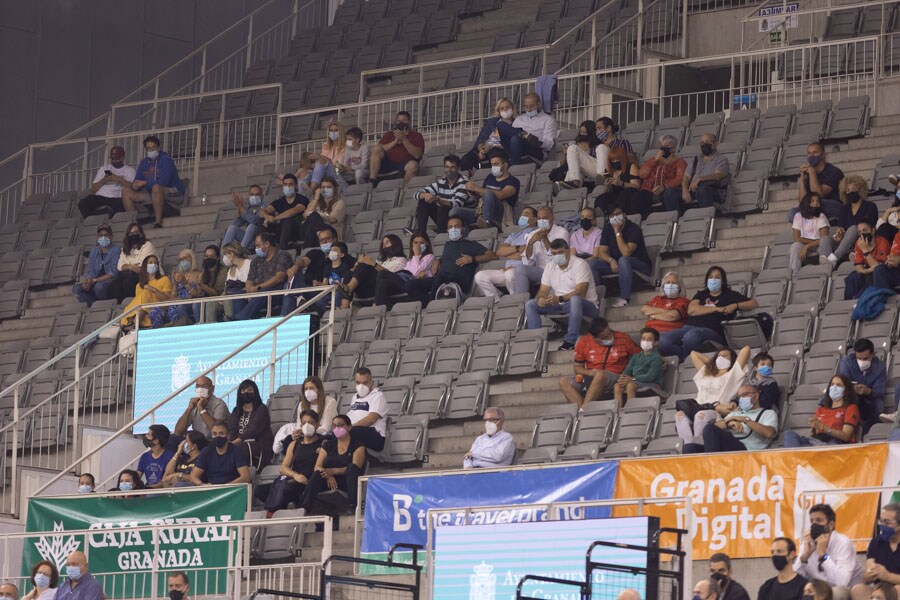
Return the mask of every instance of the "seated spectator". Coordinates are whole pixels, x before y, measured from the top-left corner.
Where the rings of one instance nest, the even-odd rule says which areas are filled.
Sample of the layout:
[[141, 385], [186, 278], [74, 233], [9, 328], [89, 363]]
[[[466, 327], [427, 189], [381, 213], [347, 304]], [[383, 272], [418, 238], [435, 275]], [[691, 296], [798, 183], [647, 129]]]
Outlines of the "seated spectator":
[[722, 593], [718, 600], [750, 600], [749, 596], [745, 588], [738, 582], [733, 579], [731, 559], [727, 554], [721, 553], [716, 553], [710, 556], [709, 561], [710, 580], [715, 581], [718, 585]]
[[386, 433], [387, 418], [389, 414], [389, 408], [382, 392], [375, 384], [371, 372], [368, 368], [360, 367], [355, 374], [356, 392], [352, 399], [347, 415], [353, 426], [351, 436], [370, 449], [380, 453], [384, 448]]
[[[333, 242], [327, 256], [328, 261], [323, 272], [323, 279], [314, 285], [317, 287], [334, 285], [339, 287], [335, 291], [335, 298], [334, 302], [335, 308], [349, 308], [352, 297], [352, 292], [348, 287], [353, 276], [351, 268], [347, 266], [345, 260], [348, 256], [347, 244], [340, 242]], [[315, 304], [316, 309], [320, 315], [330, 311], [332, 302], [330, 294], [318, 300]], [[296, 282], [296, 264], [288, 269], [289, 277]], [[288, 305], [284, 305], [282, 309], [282, 316], [287, 316], [291, 311], [287, 310]], [[294, 283], [289, 280], [285, 282], [285, 289], [290, 289]], [[292, 271], [295, 271], [294, 276], [290, 275]]]
[[527, 302], [525, 307], [528, 330], [542, 327], [541, 315], [552, 315], [563, 314], [568, 316], [567, 332], [560, 350], [572, 350], [578, 338], [582, 318], [592, 319], [599, 316], [597, 291], [587, 261], [574, 256], [570, 256], [568, 244], [565, 240], [556, 240], [551, 243], [552, 262], [544, 269], [539, 290], [535, 298]]
[[721, 346], [725, 344], [723, 323], [734, 318], [738, 310], [746, 311], [758, 308], [758, 302], [747, 297], [729, 288], [725, 271], [721, 267], [712, 266], [707, 271], [705, 277], [706, 287], [695, 294], [688, 306], [688, 317], [683, 327], [662, 334], [660, 342], [660, 350], [663, 356], [678, 356], [681, 363], [693, 351], [700, 348], [706, 342], [712, 342]]
[[858, 405], [863, 428], [863, 434], [867, 433], [873, 424], [879, 422], [879, 416], [884, 410], [884, 400], [886, 380], [886, 365], [876, 353], [873, 342], [866, 338], [860, 338], [854, 343], [853, 352], [841, 358], [838, 368], [838, 374], [852, 382]]
[[[298, 162], [298, 168], [294, 174], [296, 178], [295, 193], [301, 197], [308, 198], [312, 196], [311, 186], [314, 170], [316, 166], [318, 155], [310, 151], [305, 151], [300, 154]], [[275, 177], [272, 183], [277, 187], [281, 187], [284, 194], [284, 173], [278, 173]]]
[[[821, 199], [822, 208], [828, 219], [838, 219], [842, 207], [842, 203], [839, 197], [839, 186], [844, 176], [843, 172], [836, 166], [828, 162], [824, 146], [821, 142], [813, 142], [807, 146], [807, 162], [799, 167], [798, 192], [798, 200], [802, 200], [806, 194], [811, 192], [818, 194]], [[800, 209], [793, 209], [788, 217], [793, 222], [793, 214]]]
[[191, 483], [195, 486], [250, 483], [251, 479], [247, 452], [239, 448], [228, 441], [229, 431], [228, 425], [222, 421], [217, 421], [211, 428], [212, 437], [209, 445], [199, 455], [190, 474]]
[[444, 176], [439, 178], [415, 194], [417, 202], [416, 216], [417, 230], [422, 233], [426, 232], [429, 218], [434, 222], [438, 233], [445, 233], [447, 229], [447, 221], [453, 208], [474, 208], [477, 199], [469, 194], [467, 190], [468, 178], [460, 174], [460, 161], [458, 157], [452, 154], [444, 157]]
[[[514, 165], [522, 163], [525, 157], [541, 162], [546, 159], [548, 153], [554, 149], [559, 129], [556, 119], [548, 113], [542, 110], [540, 96], [536, 93], [532, 92], [525, 95], [523, 102], [524, 112], [516, 117], [511, 128], [521, 130], [518, 134], [510, 136], [508, 145], [504, 145], [509, 157], [509, 163]], [[502, 140], [505, 127], [501, 126], [500, 132]]]
[[589, 326], [589, 332], [579, 338], [575, 346], [574, 365], [574, 375], [570, 377], [561, 377], [558, 383], [568, 402], [577, 405], [581, 411], [591, 402], [611, 393], [615, 384], [629, 363], [630, 357], [642, 351], [628, 335], [611, 329], [605, 318], [597, 317], [592, 320]]
[[194, 430], [187, 433], [177, 452], [170, 460], [167, 465], [159, 487], [188, 487], [192, 486], [190, 475], [201, 453], [209, 443], [207, 437], [199, 431]]
[[900, 188], [895, 193], [892, 206], [887, 208], [876, 223], [876, 234], [889, 240], [893, 240], [900, 231]]
[[[245, 291], [250, 294], [280, 289], [287, 278], [287, 272], [293, 263], [289, 254], [283, 250], [278, 249], [274, 235], [264, 231], [256, 236], [256, 255], [251, 262], [245, 285]], [[264, 295], [247, 300], [238, 298], [233, 300], [234, 320], [248, 320], [256, 317], [261, 309], [267, 305], [267, 299]]]
[[693, 600], [718, 600], [722, 597], [722, 593], [715, 581], [705, 579], [697, 582], [693, 588]]
[[205, 375], [197, 378], [195, 385], [194, 395], [189, 401], [184, 411], [175, 425], [173, 437], [182, 438], [190, 431], [198, 431], [207, 438], [211, 438], [211, 427], [217, 421], [226, 421], [229, 416], [229, 411], [225, 402], [215, 395], [215, 387], [212, 379]]
[[605, 191], [595, 197], [594, 204], [595, 209], [601, 209], [604, 215], [609, 215], [614, 209], [619, 208], [628, 213], [638, 213], [649, 207], [648, 203], [646, 207], [637, 205], [636, 193], [640, 190], [642, 183], [640, 179], [638, 166], [623, 147], [612, 148], [608, 155], [608, 164], [606, 168], [603, 183]]
[[882, 506], [878, 527], [878, 533], [870, 541], [866, 554], [866, 562], [863, 574], [864, 583], [856, 585], [851, 589], [853, 600], [862, 600], [876, 597], [873, 589], [883, 584], [894, 586], [900, 585], [900, 552], [896, 551], [900, 543], [900, 504], [890, 503]]
[[225, 246], [234, 241], [239, 239], [242, 246], [248, 249], [253, 248], [255, 238], [261, 228], [261, 212], [267, 205], [264, 200], [261, 186], [254, 184], [250, 186], [248, 198], [244, 200], [238, 192], [233, 192], [233, 203], [237, 212], [237, 217], [233, 223], [229, 225], [222, 240], [222, 245]]
[[176, 191], [184, 195], [187, 189], [179, 176], [176, 165], [168, 153], [160, 150], [160, 140], [155, 136], [149, 136], [144, 139], [143, 144], [146, 151], [146, 157], [139, 163], [130, 186], [122, 186], [122, 200], [125, 211], [132, 212], [136, 210], [135, 204], [151, 202], [155, 219], [154, 228], [162, 227], [166, 198], [166, 194], [172, 191]]
[[112, 232], [108, 225], [102, 224], [97, 229], [97, 245], [92, 248], [88, 260], [88, 267], [80, 281], [73, 286], [73, 293], [77, 300], [90, 306], [97, 300], [106, 300], [114, 297], [115, 280], [118, 275], [118, 264], [121, 251], [120, 247], [111, 243]]
[[[202, 292], [198, 287], [201, 272], [196, 268], [197, 262], [193, 251], [189, 249], [183, 249], [178, 256], [178, 263], [172, 271], [173, 293], [173, 299], [184, 300], [203, 296]], [[199, 321], [200, 304], [190, 304], [186, 305], [177, 305], [166, 308], [166, 321], [171, 325], [183, 325]]]
[[665, 333], [682, 327], [686, 320], [689, 301], [686, 297], [684, 286], [679, 275], [673, 271], [669, 271], [662, 277], [660, 289], [661, 294], [657, 295], [641, 307], [641, 313], [648, 318], [644, 327], [651, 327], [661, 333]]
[[654, 395], [661, 396], [665, 394], [662, 388], [664, 372], [664, 365], [662, 357], [658, 351], [659, 332], [651, 328], [642, 328], [641, 333], [640, 344], [641, 352], [632, 355], [625, 369], [618, 379], [614, 388], [614, 396], [620, 409], [639, 393], [650, 392]]
[[281, 249], [287, 249], [291, 243], [298, 241], [302, 216], [309, 203], [309, 198], [298, 193], [298, 181], [295, 175], [287, 174], [283, 178], [282, 191], [283, 195], [262, 208], [259, 213], [262, 219], [262, 227], [267, 232], [275, 236]]
[[599, 286], [603, 276], [618, 274], [619, 298], [613, 302], [612, 307], [626, 307], [630, 301], [635, 271], [649, 275], [652, 267], [645, 244], [641, 228], [626, 217], [621, 208], [614, 208], [603, 228], [599, 242], [598, 258], [590, 260], [588, 264], [593, 274], [594, 282]]
[[498, 287], [505, 287], [511, 295], [515, 288], [514, 277], [516, 268], [522, 264], [521, 257], [529, 234], [534, 231], [537, 221], [537, 211], [532, 207], [527, 206], [522, 209], [518, 222], [519, 229], [508, 235], [502, 244], [498, 247], [497, 254], [501, 259], [506, 259], [504, 267], [498, 270], [482, 270], [475, 273], [474, 281], [484, 296], [493, 298], [496, 303], [500, 300], [501, 293]]
[[555, 241], [565, 241], [568, 245], [569, 233], [563, 226], [556, 224], [553, 210], [548, 206], [543, 206], [537, 210], [537, 227], [526, 236], [524, 252], [521, 253], [521, 264], [515, 267], [513, 275], [513, 289], [509, 289], [510, 294], [523, 293], [530, 293], [530, 285], [539, 283], [542, 279], [545, 268], [552, 261], [551, 254], [551, 244]]
[[853, 263], [856, 269], [845, 276], [844, 300], [858, 299], [863, 291], [874, 284], [874, 274], [875, 268], [885, 263], [890, 253], [891, 243], [883, 238], [874, 235], [873, 227], [863, 220], [857, 227], [859, 234], [854, 250]]
[[809, 418], [810, 432], [807, 437], [792, 431], [785, 431], [783, 437], [784, 447], [816, 446], [834, 444], [857, 443], [857, 429], [860, 424], [860, 412], [857, 403], [857, 397], [852, 384], [847, 378], [841, 375], [836, 375], [831, 378], [830, 384], [814, 416]]
[[478, 219], [475, 207], [457, 206], [450, 210], [450, 216], [461, 217], [466, 225], [471, 226], [476, 223], [479, 228], [496, 227], [501, 233], [504, 211], [504, 206], [508, 206], [511, 211], [515, 211], [520, 189], [520, 181], [509, 173], [509, 158], [503, 149], [497, 148], [490, 151], [488, 155], [491, 163], [491, 172], [485, 179], [482, 186], [471, 180], [465, 185], [470, 197], [477, 202], [477, 198], [481, 197], [482, 211], [482, 217]]
[[723, 416], [716, 406], [719, 417], [716, 421], [706, 425], [702, 430], [703, 444], [700, 448], [696, 443], [684, 444], [683, 453], [708, 452], [721, 452], [766, 449], [777, 434], [779, 418], [775, 410], [762, 408], [759, 404], [759, 392], [756, 386], [744, 383], [738, 391], [738, 407]]
[[694, 200], [703, 208], [714, 206], [714, 204], [723, 202], [726, 189], [730, 181], [730, 164], [727, 158], [717, 151], [718, 143], [717, 137], [709, 132], [701, 135], [700, 146], [702, 157], [695, 157], [686, 169], [682, 183], [682, 202], [689, 206]]
[[516, 452], [515, 441], [511, 434], [503, 430], [504, 416], [502, 409], [495, 407], [489, 407], [484, 410], [483, 417], [485, 432], [475, 439], [470, 449], [463, 457], [463, 469], [478, 468], [491, 468], [509, 466], [514, 462]]
[[303, 234], [304, 248], [316, 247], [317, 243], [317, 233], [323, 226], [328, 225], [341, 230], [344, 225], [346, 210], [346, 205], [342, 197], [342, 193], [337, 181], [329, 176], [325, 176], [314, 193], [309, 205], [304, 213]]
[[632, 145], [627, 139], [619, 136], [620, 127], [609, 117], [600, 117], [595, 124], [598, 144], [595, 148], [597, 163], [598, 178], [607, 173], [608, 157], [612, 150], [618, 148], [622, 148], [632, 162], [636, 159]]
[[[319, 416], [315, 411], [307, 409], [300, 412], [298, 423], [289, 424], [295, 428], [298, 435], [294, 437], [287, 446], [280, 468], [280, 475], [270, 486], [265, 497], [263, 499], [267, 518], [271, 518], [274, 512], [287, 508], [290, 503], [299, 504], [304, 495], [318, 458], [318, 451], [322, 444], [322, 439], [317, 432], [319, 425]], [[262, 494], [257, 493], [257, 498]]]
[[[319, 425], [317, 430], [320, 435], [324, 435], [330, 432], [332, 418], [337, 414], [337, 403], [335, 398], [331, 394], [326, 394], [322, 380], [316, 376], [309, 376], [304, 380], [303, 385], [304, 392], [300, 399], [298, 407], [299, 412], [311, 410], [315, 411], [319, 418]], [[276, 438], [275, 443], [279, 443]]]
[[816, 193], [809, 193], [800, 201], [800, 210], [794, 215], [792, 226], [793, 243], [790, 248], [790, 266], [794, 275], [798, 274], [804, 261], [811, 252], [815, 252], [819, 255], [818, 264], [824, 264], [827, 256], [832, 256], [832, 241], [828, 219], [821, 210], [821, 199]]
[[602, 229], [596, 226], [596, 220], [594, 210], [588, 207], [581, 210], [578, 223], [579, 229], [570, 234], [569, 242], [570, 244], [570, 254], [588, 261], [599, 258], [599, 247]]
[[86, 472], [80, 475], [78, 482], [79, 483], [78, 490], [78, 494], [85, 494], [94, 493], [96, 485], [94, 475]]
[[[192, 291], [193, 297], [216, 297], [225, 294], [228, 271], [222, 264], [220, 250], [218, 246], [212, 244], [205, 247], [200, 272], [196, 274], [198, 278]], [[220, 303], [216, 302], [209, 302], [204, 305], [201, 316], [201, 303], [194, 304], [194, 321], [208, 323], [219, 321], [221, 316]]]
[[143, 228], [137, 223], [131, 223], [127, 228], [122, 247], [116, 267], [117, 273], [112, 289], [112, 295], [120, 302], [125, 298], [133, 296], [139, 280], [139, 276], [143, 263], [148, 256], [157, 254], [154, 245], [147, 240]]
[[335, 168], [343, 181], [349, 184], [363, 184], [369, 179], [370, 151], [369, 146], [363, 144], [363, 131], [357, 127], [352, 127], [345, 132], [346, 146], [342, 157], [335, 161]]
[[886, 582], [879, 582], [872, 587], [871, 596], [871, 600], [898, 600], [900, 596], [896, 586]]
[[671, 135], [664, 135], [659, 138], [659, 149], [657, 153], [640, 167], [639, 174], [641, 181], [641, 190], [637, 193], [642, 197], [638, 204], [649, 206], [655, 202], [660, 202], [666, 211], [681, 210], [682, 190], [682, 183], [687, 165], [686, 161], [675, 154], [679, 142]]
[[878, 216], [876, 205], [868, 200], [868, 184], [860, 176], [852, 176], [843, 180], [840, 187], [842, 203], [838, 216], [838, 226], [834, 232], [834, 240], [839, 243], [833, 253], [826, 256], [833, 266], [844, 259], [850, 252], [858, 238], [860, 224], [864, 222], [869, 224], [871, 230], [874, 231]]
[[237, 448], [243, 451], [248, 457], [248, 465], [269, 465], [273, 456], [272, 449], [274, 440], [268, 408], [263, 402], [256, 383], [250, 379], [246, 379], [239, 384], [236, 405], [230, 414], [228, 440]]
[[882, 289], [896, 289], [900, 284], [900, 230], [895, 235], [892, 242], [889, 253], [885, 260], [882, 264], [876, 265], [872, 273], [874, 287]]
[[409, 280], [407, 292], [411, 300], [418, 300], [426, 304], [435, 297], [440, 287], [447, 283], [453, 283], [459, 286], [463, 293], [468, 293], [472, 285], [477, 265], [496, 259], [496, 254], [479, 243], [465, 239], [462, 219], [452, 216], [448, 221], [448, 232], [449, 240], [444, 246], [441, 257], [435, 260], [437, 267], [433, 267], [434, 277]]
[[850, 598], [850, 587], [863, 583], [863, 571], [857, 560], [855, 545], [847, 536], [836, 531], [836, 517], [834, 509], [829, 504], [815, 504], [809, 510], [810, 529], [801, 546], [802, 551], [794, 562], [793, 568], [801, 576], [811, 579], [815, 576], [833, 586], [835, 595], [841, 598]]
[[407, 293], [411, 281], [431, 279], [435, 273], [432, 267], [436, 266], [430, 240], [425, 233], [417, 233], [411, 237], [410, 243], [409, 256], [401, 270], [394, 272], [383, 268], [378, 274], [375, 286], [375, 305], [387, 306], [389, 311], [397, 301], [396, 296], [402, 296]]
[[460, 160], [460, 169], [467, 172], [489, 166], [489, 152], [494, 148], [502, 148], [510, 152], [510, 139], [519, 136], [521, 132], [512, 126], [515, 116], [513, 104], [509, 99], [504, 97], [497, 101], [494, 115], [486, 120], [473, 146]]
[[117, 491], [126, 492], [146, 489], [140, 475], [136, 470], [124, 469], [119, 474], [115, 488], [108, 490], [113, 492]]
[[769, 409], [779, 410], [780, 396], [780, 389], [777, 380], [773, 377], [773, 373], [775, 361], [768, 353], [760, 352], [753, 357], [752, 362], [753, 368], [748, 378], [748, 382], [757, 386], [760, 393], [760, 406]]
[[0, 587], [0, 598], [4, 598], [12, 600], [19, 600], [19, 592], [18, 588], [15, 584], [11, 583], [3, 583]]
[[339, 177], [336, 166], [343, 158], [347, 148], [346, 144], [344, 128], [341, 122], [333, 118], [328, 122], [326, 138], [323, 140], [321, 152], [315, 156], [315, 163], [309, 185], [309, 194], [314, 194], [320, 187], [326, 177], [331, 178], [336, 188]]
[[[22, 600], [54, 600], [58, 591], [59, 573], [55, 564], [49, 560], [41, 560], [32, 567], [30, 580], [34, 587], [29, 593], [22, 597]], [[4, 584], [0, 588], [7, 587], [15, 587], [8, 584]], [[0, 597], [9, 597], [1, 594]], [[14, 595], [13, 600], [18, 598]]]
[[161, 487], [163, 475], [169, 462], [174, 454], [165, 449], [170, 437], [170, 430], [165, 425], [155, 424], [150, 426], [143, 440], [144, 446], [149, 449], [141, 455], [138, 463], [137, 470], [140, 476], [145, 481], [147, 488], [156, 488]]
[[104, 212], [111, 216], [116, 213], [123, 212], [125, 208], [122, 200], [123, 188], [130, 188], [135, 178], [135, 168], [125, 164], [125, 150], [120, 146], [115, 146], [110, 149], [109, 157], [110, 161], [99, 168], [90, 189], [90, 194], [80, 199], [78, 205], [81, 215], [86, 218], [98, 212]]
[[777, 574], [763, 583], [758, 592], [758, 600], [801, 600], [807, 580], [802, 576], [795, 572], [793, 565], [797, 555], [796, 544], [790, 538], [778, 537], [773, 540], [771, 552], [772, 556], [772, 562]]
[[[381, 248], [377, 257], [373, 258], [367, 254], [363, 253], [358, 257], [349, 282], [346, 287], [347, 291], [352, 294], [358, 290], [376, 290], [382, 274], [395, 275], [405, 269], [407, 261], [404, 251], [402, 240], [396, 235], [390, 234], [382, 238]], [[360, 297], [368, 298], [373, 297], [367, 294]]]
[[406, 111], [399, 111], [396, 116], [394, 128], [383, 135], [378, 144], [372, 146], [370, 157], [370, 179], [374, 183], [384, 176], [402, 172], [406, 183], [417, 174], [420, 161], [424, 153], [425, 143], [423, 136], [412, 128], [412, 119], [410, 113]]
[[[283, 285], [283, 289], [296, 289], [321, 286], [326, 279], [326, 269], [330, 276], [333, 262], [329, 257], [333, 244], [338, 243], [337, 231], [329, 225], [325, 225], [317, 233], [319, 246], [306, 252], [302, 256], [298, 256], [291, 266], [286, 270], [286, 278]], [[293, 295], [286, 295], [283, 299], [282, 304], [281, 315], [286, 316], [295, 310], [297, 306], [297, 298]], [[347, 254], [347, 249], [345, 244], [342, 250], [335, 252], [343, 255], [341, 260], [348, 274], [355, 264], [355, 258]]]
[[66, 572], [67, 578], [58, 588], [55, 596], [56, 600], [103, 600], [104, 596], [103, 587], [90, 571], [86, 555], [80, 551], [76, 551], [69, 554], [66, 564]]
[[598, 171], [595, 149], [599, 143], [596, 133], [596, 125], [594, 121], [588, 120], [581, 123], [579, 127], [579, 132], [572, 143], [567, 145], [565, 158], [561, 161], [561, 165], [566, 168], [565, 177], [562, 182], [557, 182], [554, 187], [557, 193], [560, 189], [580, 188], [587, 182], [593, 184], [597, 181]]
[[819, 579], [811, 579], [805, 584], [803, 592], [802, 600], [834, 600], [834, 595], [831, 587], [826, 581]]
[[[246, 283], [252, 261], [248, 252], [236, 241], [230, 243], [222, 248], [222, 265], [227, 268], [224, 295], [226, 296], [237, 295], [246, 293]], [[234, 320], [235, 310], [231, 300], [223, 301], [223, 316], [226, 321]]]
[[366, 448], [362, 441], [353, 435], [354, 428], [348, 415], [336, 415], [332, 421], [332, 429], [333, 437], [324, 440], [318, 450], [315, 466], [307, 484], [305, 495], [299, 507], [305, 508], [308, 514], [310, 514], [319, 495], [327, 485], [328, 491], [345, 491], [349, 505], [347, 514], [353, 514], [357, 503], [358, 479], [363, 473], [366, 457]]
[[[144, 260], [132, 301], [126, 306], [123, 313], [141, 305], [167, 301], [172, 299], [172, 285], [170, 280], [166, 275], [161, 275], [159, 259], [154, 255], [149, 255]], [[141, 328], [156, 327], [162, 327], [171, 315], [169, 311], [172, 307], [154, 307], [149, 309], [139, 309], [138, 314]], [[122, 318], [120, 322], [123, 327], [129, 327], [133, 325], [135, 320], [135, 314], [127, 317]]]

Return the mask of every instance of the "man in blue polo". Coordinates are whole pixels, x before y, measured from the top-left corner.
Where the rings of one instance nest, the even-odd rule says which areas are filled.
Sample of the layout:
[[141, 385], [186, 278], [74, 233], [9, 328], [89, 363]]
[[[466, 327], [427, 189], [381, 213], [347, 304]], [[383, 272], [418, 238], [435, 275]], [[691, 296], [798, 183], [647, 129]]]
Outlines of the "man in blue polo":
[[130, 212], [135, 211], [135, 204], [148, 202], [152, 203], [155, 220], [153, 228], [161, 228], [167, 193], [173, 189], [184, 195], [185, 187], [179, 176], [176, 165], [170, 155], [160, 150], [160, 141], [158, 137], [150, 135], [144, 139], [144, 145], [146, 156], [137, 167], [135, 177], [130, 187], [123, 187], [122, 194], [122, 200], [125, 210]]
[[60, 582], [56, 596], [56, 600], [103, 600], [103, 592], [102, 587], [95, 577], [89, 572], [89, 568], [85, 554], [80, 551], [75, 551], [68, 556], [65, 571], [67, 580]]

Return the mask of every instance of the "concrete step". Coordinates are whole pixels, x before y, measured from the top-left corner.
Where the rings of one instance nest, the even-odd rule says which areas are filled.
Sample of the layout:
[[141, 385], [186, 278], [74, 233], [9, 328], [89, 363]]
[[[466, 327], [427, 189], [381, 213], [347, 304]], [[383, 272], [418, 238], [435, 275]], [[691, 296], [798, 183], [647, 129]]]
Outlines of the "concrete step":
[[[40, 330], [44, 330], [49, 331], [53, 319], [50, 317], [37, 317], [35, 318], [27, 318], [15, 320], [7, 320], [0, 323], [0, 329], [5, 331], [16, 330], [33, 330], [33, 332]], [[39, 336], [33, 335], [33, 337], [41, 337]]]

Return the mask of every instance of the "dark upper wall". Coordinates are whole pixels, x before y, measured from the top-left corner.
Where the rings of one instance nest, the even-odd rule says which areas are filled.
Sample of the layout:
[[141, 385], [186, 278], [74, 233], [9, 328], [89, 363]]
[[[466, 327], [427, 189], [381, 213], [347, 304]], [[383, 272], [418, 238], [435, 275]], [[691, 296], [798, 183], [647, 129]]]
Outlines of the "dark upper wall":
[[[265, 0], [1, 0], [0, 5], [0, 57], [0, 160], [31, 142], [56, 139], [108, 110], [109, 106], [262, 4]], [[275, 23], [275, 11], [265, 11], [267, 16], [254, 29], [261, 32]], [[290, 13], [292, 0], [283, 0], [284, 17]]]

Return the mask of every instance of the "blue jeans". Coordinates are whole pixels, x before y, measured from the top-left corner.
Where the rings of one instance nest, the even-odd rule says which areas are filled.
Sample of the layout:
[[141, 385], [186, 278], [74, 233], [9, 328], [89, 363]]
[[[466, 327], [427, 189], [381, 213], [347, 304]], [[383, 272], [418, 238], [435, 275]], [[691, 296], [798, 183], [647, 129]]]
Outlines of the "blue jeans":
[[505, 148], [507, 148], [510, 159], [509, 162], [510, 165], [522, 164], [522, 156], [530, 156], [543, 161], [543, 151], [540, 149], [526, 143], [520, 134], [513, 135], [508, 138], [504, 138], [501, 130], [501, 140]]
[[321, 183], [325, 176], [331, 177], [340, 182], [344, 178], [339, 178], [333, 165], [330, 161], [324, 164], [320, 162], [316, 162], [312, 172], [310, 183], [319, 184]]
[[832, 445], [840, 444], [841, 442], [835, 438], [827, 442], [817, 439], [801, 435], [794, 431], [788, 430], [783, 433], [783, 446], [786, 448], [790, 448], [811, 446]]
[[682, 192], [681, 188], [666, 188], [662, 195], [661, 201], [665, 211], [674, 211], [682, 209]]
[[600, 315], [596, 305], [581, 296], [573, 296], [569, 301], [545, 307], [540, 307], [535, 299], [529, 300], [525, 306], [527, 329], [536, 329], [541, 327], [541, 315], [568, 314], [568, 325], [564, 341], [573, 344], [578, 340], [582, 317], [594, 318]]
[[[485, 190], [482, 200], [482, 214], [485, 221], [491, 226], [500, 226], [503, 219], [503, 200], [498, 199], [493, 190]], [[451, 208], [447, 217], [457, 217], [463, 220], [468, 227], [477, 221], [477, 217], [476, 210], [462, 207]]]
[[[248, 300], [241, 298], [232, 299], [233, 304], [234, 320], [247, 320], [256, 318], [260, 310], [267, 305], [268, 298], [264, 297], [256, 297]], [[269, 291], [276, 288], [261, 288], [257, 291], [262, 292]]]
[[706, 341], [712, 341], [724, 345], [725, 341], [721, 335], [712, 329], [703, 327], [685, 325], [681, 328], [661, 334], [659, 345], [659, 351], [664, 356], [678, 356], [681, 363], [690, 355], [691, 351], [698, 349]]
[[[619, 268], [618, 279], [620, 290], [620, 297], [626, 300], [630, 300], [633, 282], [633, 272], [636, 271], [649, 275], [651, 267], [648, 263], [632, 256], [623, 256], [616, 260]], [[595, 259], [590, 259], [588, 262], [594, 276], [595, 284], [600, 285], [602, 276], [613, 274], [611, 266], [603, 260]]]
[[882, 289], [892, 289], [900, 285], [900, 268], [890, 268], [881, 263], [880, 265], [876, 266], [873, 272], [873, 282], [874, 287]]
[[222, 247], [233, 241], [241, 237], [241, 245], [246, 248], [252, 248], [255, 243], [255, 238], [259, 230], [258, 224], [249, 224], [242, 218], [238, 218], [228, 227], [222, 241]]
[[845, 278], [844, 300], [849, 300], [858, 298], [861, 293], [873, 283], [873, 275], [862, 274], [854, 271], [848, 274]]
[[79, 302], [85, 303], [90, 307], [97, 300], [104, 300], [112, 298], [111, 288], [116, 278], [114, 278], [95, 283], [89, 291], [83, 289], [81, 283], [76, 283], [73, 287], [73, 294]]
[[695, 198], [701, 208], [711, 207], [721, 200], [720, 188], [718, 184], [708, 183], [705, 182], [698, 185], [697, 189], [693, 194], [694, 200]]

